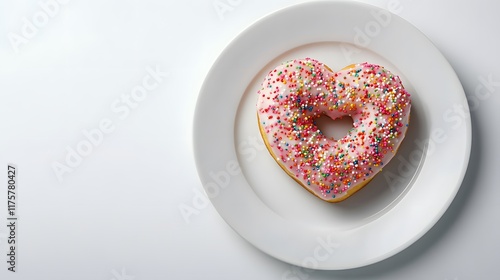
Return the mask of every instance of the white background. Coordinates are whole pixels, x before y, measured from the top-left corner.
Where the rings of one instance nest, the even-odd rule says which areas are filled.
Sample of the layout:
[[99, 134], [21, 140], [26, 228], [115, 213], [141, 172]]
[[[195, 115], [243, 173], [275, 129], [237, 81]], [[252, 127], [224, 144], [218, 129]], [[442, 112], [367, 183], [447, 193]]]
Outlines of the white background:
[[[137, 279], [282, 279], [292, 267], [261, 252], [238, 236], [220, 217], [210, 204], [186, 220], [178, 209], [182, 205], [189, 205], [202, 187], [196, 173], [192, 148], [192, 126], [196, 99], [205, 75], [225, 46], [244, 29], [260, 18], [279, 9], [302, 1], [189, 0], [185, 1], [54, 1], [41, 0], [40, 3], [58, 3], [47, 12], [38, 1], [1, 1], [0, 7], [0, 167], [6, 170], [7, 162], [18, 165], [18, 273], [7, 272], [6, 183], [0, 194], [0, 278], [5, 279]], [[436, 226], [412, 246], [393, 257], [371, 266], [345, 271], [309, 271], [287, 279], [495, 279], [500, 255], [500, 223], [498, 219], [500, 190], [497, 186], [499, 160], [497, 148], [500, 97], [499, 36], [500, 19], [497, 14], [500, 5], [493, 1], [430, 1], [400, 0], [401, 16], [417, 27], [431, 39], [455, 69], [474, 108], [472, 112], [473, 139], [471, 161], [463, 184], [454, 202]], [[57, 179], [54, 163], [67, 164], [67, 155], [87, 141], [83, 131], [95, 132], [101, 122], [107, 122], [111, 128], [98, 137], [90, 151]], [[140, 100], [123, 101], [151, 75], [155, 87], [145, 93]], [[476, 92], [484, 79], [494, 81], [488, 91]], [[390, 1], [365, 1], [386, 9]], [[155, 81], [151, 71], [161, 72]]]

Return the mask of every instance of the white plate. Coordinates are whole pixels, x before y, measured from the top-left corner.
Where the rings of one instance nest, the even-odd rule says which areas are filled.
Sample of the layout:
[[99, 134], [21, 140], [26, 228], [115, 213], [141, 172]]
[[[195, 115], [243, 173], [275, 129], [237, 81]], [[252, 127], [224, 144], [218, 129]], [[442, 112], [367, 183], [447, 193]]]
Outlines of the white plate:
[[[281, 10], [261, 19], [239, 35], [223, 52], [213, 66], [205, 80], [197, 104], [194, 128], [194, 146], [198, 172], [205, 189], [217, 211], [233, 229], [249, 242], [266, 253], [291, 264], [316, 269], [344, 269], [364, 266], [387, 258], [406, 248], [417, 240], [435, 224], [449, 206], [460, 186], [467, 167], [471, 142], [471, 128], [465, 96], [459, 80], [447, 61], [426, 37], [408, 22], [381, 9], [360, 3], [331, 1], [306, 3]], [[337, 70], [351, 63], [367, 61], [380, 64], [399, 75], [412, 97], [412, 119], [407, 135], [396, 156], [370, 184], [347, 200], [337, 204], [326, 203], [310, 194], [280, 169], [263, 146], [256, 119], [256, 91], [267, 72], [286, 59], [313, 57]]]

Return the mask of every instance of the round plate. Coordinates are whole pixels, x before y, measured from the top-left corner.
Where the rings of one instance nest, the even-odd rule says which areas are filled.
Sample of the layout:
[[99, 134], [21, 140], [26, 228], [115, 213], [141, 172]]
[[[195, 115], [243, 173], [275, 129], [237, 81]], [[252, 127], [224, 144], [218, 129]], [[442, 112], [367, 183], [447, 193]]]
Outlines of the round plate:
[[[291, 264], [316, 269], [345, 269], [363, 266], [385, 259], [408, 247], [432, 227], [444, 213], [457, 193], [466, 171], [471, 145], [471, 127], [465, 95], [456, 74], [442, 55], [424, 35], [409, 23], [397, 16], [379, 8], [355, 2], [312, 2], [286, 8], [261, 19], [243, 32], [225, 49], [211, 69], [202, 87], [196, 109], [194, 128], [194, 148], [198, 171], [205, 190], [218, 212], [233, 229], [249, 242], [266, 253]], [[392, 161], [364, 188], [345, 201], [337, 204], [326, 203], [313, 196], [300, 186], [275, 163], [264, 146], [259, 132], [256, 114], [257, 90], [266, 73], [287, 59], [314, 57], [336, 71], [350, 64], [366, 61], [382, 65], [400, 76], [405, 86], [412, 96], [411, 122], [406, 137]]]

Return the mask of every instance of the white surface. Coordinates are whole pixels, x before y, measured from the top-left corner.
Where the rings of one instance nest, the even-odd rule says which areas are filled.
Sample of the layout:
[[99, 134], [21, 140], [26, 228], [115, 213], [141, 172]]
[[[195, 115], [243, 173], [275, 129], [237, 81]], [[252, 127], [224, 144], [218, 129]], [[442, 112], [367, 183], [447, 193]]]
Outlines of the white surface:
[[[198, 196], [202, 187], [195, 170], [191, 138], [195, 103], [202, 81], [220, 52], [233, 38], [257, 19], [280, 8], [303, 1], [228, 1], [74, 1], [65, 4], [15, 53], [9, 41], [8, 32], [21, 33], [25, 17], [30, 20], [42, 10], [36, 1], [5, 1], [0, 4], [0, 88], [2, 99], [0, 106], [0, 167], [12, 161], [19, 166], [19, 273], [7, 273], [5, 262], [0, 268], [1, 279], [128, 279], [198, 279], [495, 279], [497, 272], [497, 261], [500, 256], [500, 224], [496, 222], [500, 206], [496, 201], [500, 195], [496, 175], [500, 161], [495, 146], [500, 133], [494, 127], [500, 120], [499, 110], [500, 74], [496, 53], [500, 47], [497, 31], [499, 3], [491, 1], [419, 1], [401, 0], [399, 15], [413, 24], [429, 37], [454, 67], [471, 102], [473, 140], [471, 162], [462, 187], [449, 209], [435, 227], [408, 249], [380, 263], [359, 269], [340, 271], [308, 271], [300, 270], [264, 254], [238, 236], [206, 201]], [[104, 118], [110, 119], [116, 127], [72, 172], [65, 174], [61, 184], [50, 167], [54, 161], [64, 162], [67, 147], [74, 148], [85, 139], [81, 131], [95, 129]], [[171, 73], [126, 117], [111, 110], [111, 103], [120, 102], [122, 94], [128, 95], [148, 75], [147, 66]], [[178, 210], [181, 205], [198, 208], [187, 224]], [[0, 252], [6, 252], [6, 226], [0, 228]], [[3, 190], [0, 194], [0, 209], [6, 209], [6, 195]], [[385, 8], [391, 1], [379, 0], [372, 3]], [[219, 17], [214, 5], [223, 9], [222, 2], [228, 9]], [[6, 211], [0, 211], [0, 223], [4, 224]], [[482, 85], [489, 79], [494, 82], [488, 87]]]
[[[292, 264], [309, 268], [330, 269], [356, 268], [385, 259], [409, 246], [434, 225], [448, 207], [458, 190], [467, 167], [471, 142], [470, 119], [450, 115], [448, 120], [442, 116], [444, 111], [460, 105], [467, 112], [466, 97], [454, 71], [430, 42], [410, 24], [375, 7], [349, 2], [322, 2], [295, 6], [271, 15], [251, 26], [226, 48], [209, 72], [201, 90], [196, 110], [194, 130], [195, 155], [199, 172], [206, 191], [217, 210], [232, 228], [251, 243], [270, 255]], [[412, 128], [393, 163], [384, 167], [383, 173], [358, 194], [338, 205], [322, 202], [300, 187], [276, 165], [266, 149], [254, 149], [255, 157], [249, 158], [249, 149], [240, 143], [260, 138], [256, 117], [256, 94], [263, 78], [274, 67], [284, 61], [308, 56], [317, 59], [336, 69], [357, 62], [367, 61], [383, 65], [400, 76], [412, 96]], [[384, 16], [384, 30], [372, 38], [368, 49], [358, 49], [352, 31], [359, 23], [373, 21], [373, 13]], [[299, 22], [296, 29], [285, 23], [290, 18], [311, 18], [315, 16], [323, 20], [310, 23]], [[285, 25], [293, 29], [281, 31], [282, 37], [276, 37], [273, 30], [280, 29]], [[252, 41], [267, 42], [261, 46], [245, 47]], [[428, 148], [419, 147], [418, 142], [430, 141]], [[323, 246], [327, 239], [332, 245], [315, 250], [315, 246]], [[345, 55], [347, 49], [352, 52], [356, 47], [356, 55]], [[394, 235], [394, 229], [403, 226], [403, 230]], [[227, 74], [227, 69], [239, 69], [232, 74]], [[330, 26], [345, 26], [341, 31]], [[436, 174], [436, 170], [447, 171]]]

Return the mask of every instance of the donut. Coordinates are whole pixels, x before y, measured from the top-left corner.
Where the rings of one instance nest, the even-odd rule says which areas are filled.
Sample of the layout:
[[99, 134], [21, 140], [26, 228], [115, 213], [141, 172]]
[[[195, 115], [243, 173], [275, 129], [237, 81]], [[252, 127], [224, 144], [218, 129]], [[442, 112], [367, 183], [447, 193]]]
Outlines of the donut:
[[[346, 199], [369, 183], [394, 156], [405, 135], [409, 122], [411, 104], [410, 95], [405, 89], [399, 77], [381, 66], [365, 62], [348, 66], [336, 73], [324, 64], [312, 58], [288, 60], [268, 73], [258, 90], [257, 115], [260, 133], [269, 152], [274, 159], [285, 172], [309, 192], [327, 202], [339, 202]], [[323, 114], [334, 120], [349, 115], [353, 121], [353, 126], [345, 136], [339, 139], [335, 139], [325, 136], [315, 123]]]

